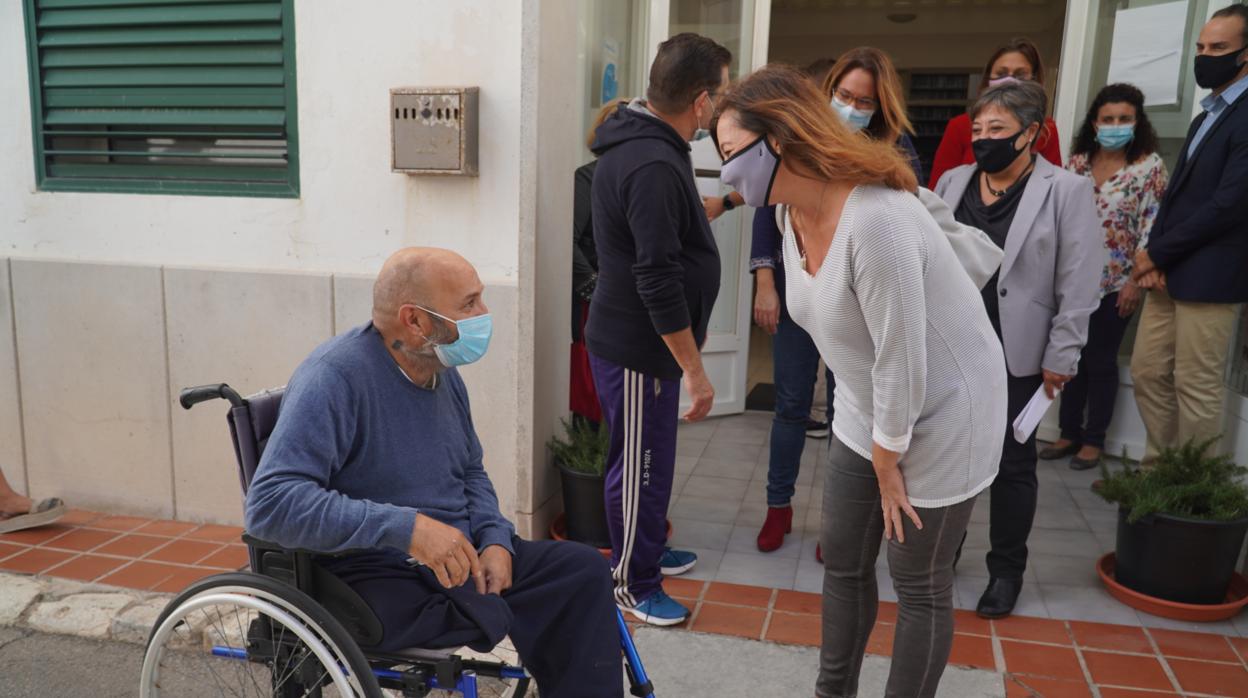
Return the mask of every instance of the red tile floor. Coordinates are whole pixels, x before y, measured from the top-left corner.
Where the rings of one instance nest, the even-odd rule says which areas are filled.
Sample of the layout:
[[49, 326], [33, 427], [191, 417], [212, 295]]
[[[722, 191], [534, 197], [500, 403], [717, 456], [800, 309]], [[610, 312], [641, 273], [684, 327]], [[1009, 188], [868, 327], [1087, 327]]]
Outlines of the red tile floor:
[[[990, 622], [958, 610], [951, 664], [995, 671], [1002, 673], [1006, 697], [1041, 697], [1159, 698], [1165, 696], [1248, 696], [1248, 639], [1156, 629], [1022, 617]], [[246, 547], [240, 543], [240, 528], [74, 511], [55, 525], [0, 536], [0, 570], [59, 577], [159, 592], [176, 592], [201, 577], [246, 566]], [[694, 609], [693, 616], [681, 629], [817, 647], [820, 635], [820, 596], [811, 593], [684, 579], [667, 579], [665, 590]], [[898, 607], [884, 602], [867, 651], [887, 657], [891, 650]]]

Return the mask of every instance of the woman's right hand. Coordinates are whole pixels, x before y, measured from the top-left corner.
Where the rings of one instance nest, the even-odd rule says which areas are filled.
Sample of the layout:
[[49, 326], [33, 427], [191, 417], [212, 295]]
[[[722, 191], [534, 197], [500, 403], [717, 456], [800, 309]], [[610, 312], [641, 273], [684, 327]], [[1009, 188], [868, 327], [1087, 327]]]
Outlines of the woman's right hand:
[[1120, 291], [1117, 301], [1117, 309], [1120, 317], [1125, 318], [1130, 317], [1138, 308], [1142, 299], [1142, 291], [1134, 282], [1128, 281]]
[[910, 503], [906, 490], [904, 479], [899, 466], [900, 453], [886, 449], [877, 443], [873, 443], [872, 454], [872, 465], [876, 474], [881, 496], [881, 504], [884, 523], [884, 535], [886, 540], [896, 539], [900, 544], [905, 542], [903, 515], [910, 520], [918, 530], [922, 531], [923, 525], [917, 513]]
[[888, 468], [877, 468], [877, 477], [880, 489], [882, 513], [884, 521], [884, 535], [886, 540], [891, 540], [895, 537], [898, 542], [904, 544], [905, 540], [903, 516], [908, 517], [917, 529], [922, 530], [923, 525], [917, 513], [910, 503], [906, 490], [903, 477], [898, 466]]
[[776, 334], [780, 313], [780, 304], [778, 292], [773, 286], [766, 286], [760, 284], [755, 294], [753, 314], [755, 322], [770, 335]]

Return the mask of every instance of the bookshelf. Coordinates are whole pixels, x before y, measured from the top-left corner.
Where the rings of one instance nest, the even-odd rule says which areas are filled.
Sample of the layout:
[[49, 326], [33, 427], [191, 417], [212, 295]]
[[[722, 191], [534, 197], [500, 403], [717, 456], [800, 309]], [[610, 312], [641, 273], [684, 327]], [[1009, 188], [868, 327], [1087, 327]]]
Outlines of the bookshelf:
[[930, 175], [933, 159], [949, 120], [966, 112], [978, 87], [979, 73], [969, 70], [908, 71], [901, 74], [906, 91], [908, 113], [915, 130], [914, 143], [925, 173]]

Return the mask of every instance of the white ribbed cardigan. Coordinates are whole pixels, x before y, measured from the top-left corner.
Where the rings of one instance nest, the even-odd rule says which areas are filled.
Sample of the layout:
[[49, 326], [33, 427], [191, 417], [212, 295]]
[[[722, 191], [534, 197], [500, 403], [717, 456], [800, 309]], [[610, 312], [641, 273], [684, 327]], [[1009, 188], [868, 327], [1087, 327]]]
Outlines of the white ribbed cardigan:
[[900, 467], [912, 505], [929, 509], [952, 505], [978, 494], [995, 479], [1006, 433], [1007, 383], [1003, 350], [985, 311], [979, 291], [959, 261], [943, 232], [915, 195], [879, 187], [858, 187], [850, 194], [825, 260], [813, 278], [803, 269], [790, 219], [785, 219], [783, 248], [788, 311], [793, 319], [809, 333], [836, 379], [832, 428], [836, 437], [864, 458], [871, 459], [872, 441], [901, 454]]

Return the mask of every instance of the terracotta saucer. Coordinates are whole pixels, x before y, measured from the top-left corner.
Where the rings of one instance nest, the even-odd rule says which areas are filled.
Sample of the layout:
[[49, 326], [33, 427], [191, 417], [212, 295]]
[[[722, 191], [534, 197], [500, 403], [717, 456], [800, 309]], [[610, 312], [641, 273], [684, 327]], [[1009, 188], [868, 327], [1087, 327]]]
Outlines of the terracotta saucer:
[[1225, 602], [1221, 604], [1190, 604], [1169, 601], [1146, 595], [1128, 588], [1115, 580], [1116, 555], [1111, 551], [1098, 560], [1097, 571], [1108, 592], [1118, 600], [1130, 607], [1156, 616], [1191, 622], [1214, 622], [1232, 618], [1248, 605], [1248, 579], [1238, 572], [1233, 575]]

